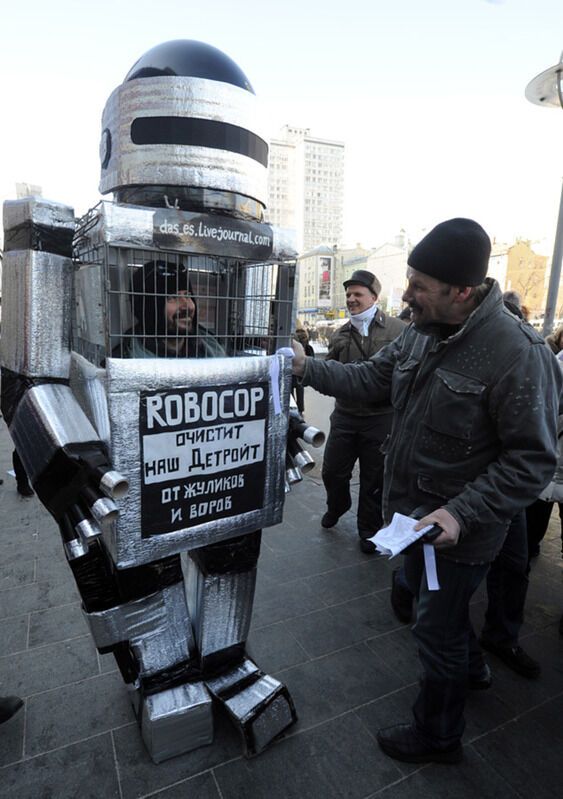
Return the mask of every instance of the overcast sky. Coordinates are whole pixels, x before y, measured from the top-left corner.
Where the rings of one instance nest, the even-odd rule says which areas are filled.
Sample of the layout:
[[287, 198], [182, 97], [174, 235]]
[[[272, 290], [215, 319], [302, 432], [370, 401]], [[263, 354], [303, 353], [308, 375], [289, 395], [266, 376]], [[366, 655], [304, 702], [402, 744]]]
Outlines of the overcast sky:
[[157, 44], [174, 38], [199, 39], [226, 51], [245, 72], [262, 102], [271, 136], [285, 123], [308, 127], [314, 135], [341, 140], [346, 144], [345, 237], [348, 244], [380, 245], [402, 227], [415, 232], [457, 215], [476, 217], [497, 240], [554, 238], [563, 169], [563, 110], [534, 107], [523, 97], [526, 84], [538, 73], [558, 62], [563, 46], [563, 0], [287, 0], [267, 3], [262, 0], [158, 0], [84, 0], [25, 0], [4, 11], [0, 54], [2, 93], [0, 200], [15, 196], [16, 180], [42, 185], [45, 196], [68, 203], [81, 213], [98, 200], [100, 115], [108, 97], [140, 55]]

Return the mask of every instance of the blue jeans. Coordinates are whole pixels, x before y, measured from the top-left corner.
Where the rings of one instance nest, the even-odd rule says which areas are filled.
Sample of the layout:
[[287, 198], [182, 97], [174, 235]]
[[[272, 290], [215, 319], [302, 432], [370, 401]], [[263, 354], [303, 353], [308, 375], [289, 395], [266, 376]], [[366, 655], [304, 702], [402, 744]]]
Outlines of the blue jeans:
[[429, 746], [439, 749], [446, 749], [460, 742], [465, 725], [463, 714], [467, 690], [470, 660], [478, 651], [469, 616], [469, 601], [487, 572], [489, 564], [468, 565], [437, 556], [437, 568], [440, 591], [428, 591], [421, 546], [405, 555], [404, 576], [409, 590], [417, 599], [417, 619], [413, 629], [423, 670], [421, 689], [413, 707], [416, 729], [421, 739]]

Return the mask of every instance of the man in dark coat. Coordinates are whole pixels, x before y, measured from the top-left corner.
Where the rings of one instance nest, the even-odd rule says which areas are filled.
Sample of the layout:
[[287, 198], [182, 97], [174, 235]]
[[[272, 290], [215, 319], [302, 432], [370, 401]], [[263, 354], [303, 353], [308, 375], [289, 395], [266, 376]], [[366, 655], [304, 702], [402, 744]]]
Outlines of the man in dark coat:
[[411, 251], [403, 300], [412, 308], [412, 322], [397, 339], [365, 363], [347, 365], [309, 360], [295, 344], [294, 372], [319, 391], [346, 399], [391, 401], [395, 414], [386, 458], [383, 497], [383, 518], [388, 523], [394, 512], [422, 516], [416, 528], [437, 524], [442, 531], [434, 541], [440, 590], [430, 590], [420, 546], [405, 554], [405, 573], [410, 590], [418, 599], [417, 621], [413, 629], [423, 669], [420, 691], [413, 708], [414, 721], [379, 731], [378, 744], [390, 757], [409, 762], [458, 763], [462, 757], [463, 714], [469, 674], [470, 600], [502, 546], [508, 526], [516, 514], [538, 496], [551, 479], [556, 466], [557, 418], [563, 380], [556, 360], [535, 331], [505, 308], [498, 282], [486, 278], [491, 246], [487, 233], [473, 220], [457, 218], [439, 224]]
[[[351, 506], [350, 481], [355, 463], [359, 460], [359, 474], [360, 486], [357, 515], [357, 523], [361, 549], [366, 553], [376, 552], [374, 544], [367, 540], [382, 526], [381, 505], [384, 457], [380, 449], [391, 429], [392, 408], [387, 402], [383, 405], [363, 400], [345, 400], [337, 399], [324, 454], [322, 476], [327, 495], [327, 511], [320, 522], [324, 528], [332, 528], [338, 520]], [[326, 359], [347, 363], [358, 363], [368, 359], [398, 336], [404, 328], [404, 323], [384, 313], [376, 304], [382, 287], [377, 277], [367, 270], [356, 270], [344, 284], [350, 320], [333, 334]]]

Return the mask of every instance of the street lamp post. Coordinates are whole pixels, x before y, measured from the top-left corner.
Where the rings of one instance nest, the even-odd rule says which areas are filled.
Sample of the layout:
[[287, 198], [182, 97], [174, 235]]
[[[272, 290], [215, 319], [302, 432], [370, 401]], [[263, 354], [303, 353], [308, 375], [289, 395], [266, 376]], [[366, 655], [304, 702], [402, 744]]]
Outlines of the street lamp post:
[[[563, 107], [563, 52], [559, 63], [537, 75], [526, 87], [525, 96], [533, 104], [551, 107]], [[557, 224], [548, 292], [542, 333], [545, 337], [551, 333], [556, 309], [563, 255], [563, 184], [562, 189]]]

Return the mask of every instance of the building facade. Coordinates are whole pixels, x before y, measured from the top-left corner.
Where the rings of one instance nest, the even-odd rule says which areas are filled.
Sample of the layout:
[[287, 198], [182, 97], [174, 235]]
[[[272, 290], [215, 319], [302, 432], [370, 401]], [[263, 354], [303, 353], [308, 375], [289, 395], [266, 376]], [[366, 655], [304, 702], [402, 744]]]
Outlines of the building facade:
[[279, 137], [270, 141], [268, 183], [268, 206], [266, 210], [266, 220], [273, 224], [294, 229], [297, 233], [297, 247], [299, 252], [305, 253], [322, 244], [332, 246], [341, 244], [343, 232], [344, 182], [344, 143], [311, 136], [308, 128], [299, 128], [287, 125], [282, 128]]

